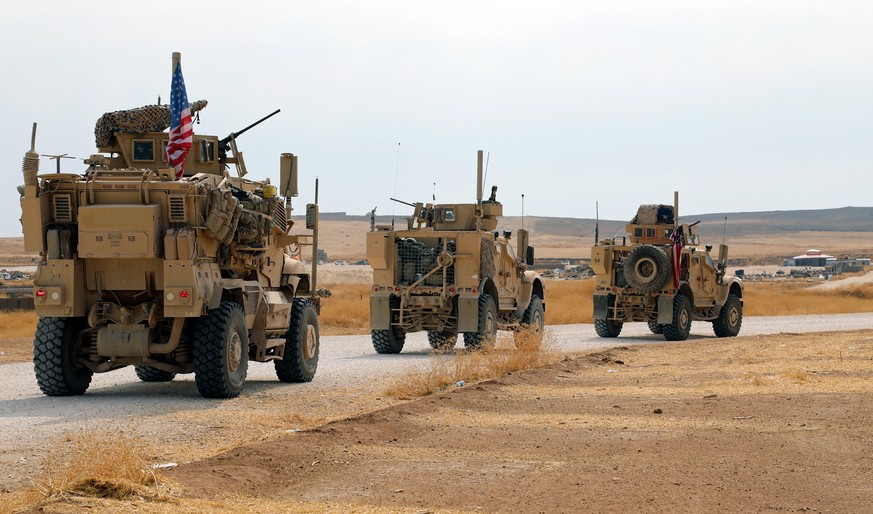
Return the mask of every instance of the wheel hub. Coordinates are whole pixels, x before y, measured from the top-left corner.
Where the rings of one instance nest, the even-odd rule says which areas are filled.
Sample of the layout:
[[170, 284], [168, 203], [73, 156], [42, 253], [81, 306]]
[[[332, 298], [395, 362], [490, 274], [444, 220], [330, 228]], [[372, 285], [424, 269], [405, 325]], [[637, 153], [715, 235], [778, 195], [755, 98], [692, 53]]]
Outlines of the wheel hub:
[[732, 326], [736, 325], [739, 319], [739, 313], [738, 309], [734, 308], [732, 308], [729, 312], [728, 320], [730, 325]]
[[242, 360], [242, 341], [240, 336], [235, 330], [231, 335], [228, 344], [228, 367], [230, 372], [235, 372], [239, 367]]
[[637, 275], [642, 281], [647, 283], [652, 281], [654, 279], [656, 266], [653, 260], [647, 258], [641, 259], [636, 263], [634, 270], [635, 269]]
[[306, 327], [306, 331], [303, 352], [304, 350], [304, 359], [308, 360], [314, 358], [317, 348], [317, 336], [316, 331], [314, 325], [308, 324]]

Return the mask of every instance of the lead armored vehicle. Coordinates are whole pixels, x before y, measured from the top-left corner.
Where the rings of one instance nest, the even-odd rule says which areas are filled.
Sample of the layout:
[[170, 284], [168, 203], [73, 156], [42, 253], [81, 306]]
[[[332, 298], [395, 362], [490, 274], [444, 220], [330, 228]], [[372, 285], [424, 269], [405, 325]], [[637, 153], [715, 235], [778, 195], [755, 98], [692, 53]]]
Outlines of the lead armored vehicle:
[[538, 273], [526, 268], [533, 263], [534, 252], [526, 230], [516, 231], [516, 248], [511, 244], [511, 232], [497, 233], [497, 217], [502, 215], [502, 204], [496, 200], [496, 186], [488, 200], [482, 201], [482, 152], [478, 151], [477, 202], [466, 204], [407, 204], [415, 208], [405, 230], [393, 230], [391, 226], [373, 226], [367, 237], [367, 257], [373, 269], [374, 283], [370, 297], [370, 323], [373, 347], [380, 355], [401, 353], [407, 333], [425, 330], [432, 349], [446, 349], [454, 347], [461, 332], [466, 349], [476, 349], [493, 345], [498, 330], [516, 331], [527, 325], [538, 338], [542, 336], [545, 308], [545, 287]]
[[617, 337], [626, 322], [646, 322], [653, 333], [662, 334], [668, 340], [684, 340], [689, 336], [692, 320], [711, 322], [717, 337], [732, 337], [738, 334], [742, 325], [743, 289], [741, 280], [726, 273], [728, 245], [720, 244], [717, 262], [711, 255], [712, 245], [701, 247], [695, 224], [678, 224], [678, 193], [674, 193], [674, 205], [641, 205], [635, 217], [625, 226], [628, 236], [620, 241], [616, 238], [602, 240], [592, 248], [590, 265], [597, 275], [594, 293], [594, 323], [597, 334], [602, 337]]
[[[177, 373], [194, 373], [197, 388], [203, 397], [230, 398], [241, 393], [250, 361], [273, 362], [278, 378], [284, 382], [312, 381], [318, 364], [320, 296], [330, 294], [316, 289], [315, 260], [312, 271], [301, 261], [301, 251], [317, 239], [318, 205], [306, 205], [306, 234], [292, 234], [291, 197], [297, 196], [297, 157], [289, 153], [279, 156], [280, 184], [245, 178], [246, 168], [235, 137], [252, 126], [224, 138], [194, 133], [182, 170], [176, 170], [167, 152], [171, 119], [169, 106], [154, 105], [103, 115], [95, 131], [99, 153], [88, 157], [84, 173], [39, 173], [39, 155], [35, 150], [36, 123], [23, 165], [22, 222], [26, 252], [39, 252], [41, 259], [34, 282], [35, 307], [40, 318], [34, 338], [34, 363], [37, 382], [43, 393], [52, 396], [81, 395], [87, 390], [93, 375], [132, 365], [143, 382], [171, 381]], [[205, 100], [190, 104], [193, 112], [205, 107]], [[178, 68], [179, 54], [173, 54], [173, 71]]]

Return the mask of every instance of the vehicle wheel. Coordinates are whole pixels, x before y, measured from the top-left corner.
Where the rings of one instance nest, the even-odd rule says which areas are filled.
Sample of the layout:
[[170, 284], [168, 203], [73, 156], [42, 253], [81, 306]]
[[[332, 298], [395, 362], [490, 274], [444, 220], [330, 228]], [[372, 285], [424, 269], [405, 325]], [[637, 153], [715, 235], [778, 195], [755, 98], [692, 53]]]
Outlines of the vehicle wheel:
[[199, 320], [193, 348], [193, 364], [197, 388], [202, 396], [208, 398], [233, 398], [240, 394], [246, 378], [249, 353], [249, 337], [245, 315], [241, 307], [234, 302], [224, 301], [216, 309], [209, 311], [207, 315]]
[[465, 347], [469, 350], [474, 350], [493, 347], [496, 337], [498, 321], [497, 316], [497, 309], [494, 301], [489, 294], [481, 294], [478, 301], [478, 330], [474, 333], [464, 333], [464, 341]]
[[295, 382], [309, 382], [313, 380], [317, 369], [320, 347], [320, 343], [317, 311], [315, 305], [307, 299], [295, 298], [293, 302], [289, 329], [287, 333], [283, 359], [274, 361], [275, 370], [279, 380], [286, 383]]
[[641, 292], [650, 292], [655, 291], [663, 287], [672, 272], [670, 261], [666, 253], [662, 248], [651, 245], [641, 245], [633, 248], [627, 256], [624, 266], [624, 276], [628, 285]]
[[85, 327], [84, 320], [79, 318], [45, 317], [39, 319], [34, 338], [34, 370], [39, 388], [47, 396], [70, 396], [84, 394], [90, 384], [93, 372], [78, 362], [77, 355], [80, 344], [78, 336], [81, 328]]
[[[522, 315], [521, 324], [523, 329], [532, 331], [535, 337], [537, 343], [541, 342], [544, 334], [544, 308], [540, 297], [533, 294], [527, 308]], [[516, 343], [518, 345], [520, 333], [515, 334]]]
[[377, 353], [382, 354], [397, 354], [402, 351], [405, 341], [405, 334], [399, 334], [393, 329], [387, 330], [372, 330], [371, 335], [373, 346]]
[[742, 302], [735, 294], [729, 294], [725, 303], [722, 307], [718, 318], [713, 321], [713, 326], [714, 332], [717, 337], [736, 337], [740, 331], [742, 323]]
[[605, 319], [595, 319], [594, 322], [595, 328], [597, 335], [603, 338], [614, 338], [619, 336], [623, 326], [623, 322]]
[[135, 365], [134, 367], [137, 377], [144, 382], [167, 382], [172, 381], [175, 377], [177, 373], [163, 370], [146, 365]]
[[663, 334], [664, 330], [664, 325], [653, 322], [649, 321], [651, 322], [648, 322], [648, 327], [653, 334]]
[[432, 348], [439, 350], [439, 349], [446, 350], [451, 349], [455, 346], [458, 337], [457, 333], [453, 333], [440, 331], [428, 331], [427, 334], [429, 343]]
[[666, 340], [673, 341], [683, 341], [689, 336], [692, 320], [692, 312], [690, 299], [686, 296], [682, 294], [677, 294], [673, 300], [673, 319], [671, 323], [663, 325], [663, 334]]

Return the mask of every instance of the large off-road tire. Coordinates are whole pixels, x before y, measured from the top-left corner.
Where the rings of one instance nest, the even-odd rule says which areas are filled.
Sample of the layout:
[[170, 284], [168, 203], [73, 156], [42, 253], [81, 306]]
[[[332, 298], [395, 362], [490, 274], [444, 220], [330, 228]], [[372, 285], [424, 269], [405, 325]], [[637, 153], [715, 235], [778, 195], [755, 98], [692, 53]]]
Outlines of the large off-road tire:
[[[544, 309], [542, 301], [540, 297], [533, 294], [527, 308], [522, 315], [521, 324], [522, 330], [531, 331], [537, 343], [541, 342], [544, 334]], [[516, 344], [518, 344], [521, 334], [517, 333], [515, 335]]]
[[606, 319], [595, 319], [594, 322], [595, 328], [597, 335], [603, 338], [615, 338], [620, 334], [623, 326], [623, 322]]
[[660, 324], [656, 322], [649, 321], [648, 323], [648, 327], [650, 331], [654, 334], [659, 334], [657, 335], [663, 334], [664, 330], [664, 325]]
[[672, 272], [670, 261], [666, 253], [662, 248], [651, 245], [641, 245], [633, 248], [626, 257], [624, 267], [624, 277], [629, 286], [641, 292], [650, 292], [658, 290], [663, 287]]
[[177, 373], [163, 370], [146, 365], [135, 365], [134, 367], [137, 377], [144, 382], [167, 382], [172, 381], [175, 377]]
[[478, 327], [477, 332], [468, 333], [464, 333], [464, 341], [465, 347], [469, 350], [474, 350], [491, 348], [495, 344], [498, 325], [498, 316], [495, 301], [490, 295], [484, 293], [480, 295], [478, 302]]
[[320, 344], [317, 309], [313, 303], [306, 299], [297, 298], [293, 300], [290, 324], [286, 337], [283, 359], [274, 361], [275, 370], [279, 380], [287, 383], [294, 382], [299, 383], [312, 381], [316, 373], [319, 356]]
[[740, 331], [742, 323], [742, 303], [739, 297], [733, 294], [729, 294], [725, 303], [722, 307], [718, 318], [713, 321], [713, 326], [714, 332], [717, 337], [736, 337]]
[[393, 329], [387, 330], [371, 330], [371, 335], [373, 346], [377, 353], [382, 354], [397, 354], [402, 351], [405, 341], [405, 333], [398, 333]]
[[202, 396], [208, 398], [232, 398], [239, 395], [243, 387], [247, 373], [249, 350], [249, 336], [244, 312], [240, 306], [234, 302], [224, 301], [216, 309], [209, 311], [207, 315], [199, 320], [194, 341], [193, 354], [193, 364], [197, 388]]
[[666, 340], [673, 341], [681, 341], [686, 340], [690, 332], [692, 320], [692, 308], [690, 299], [686, 296], [682, 294], [677, 294], [673, 300], [673, 318], [671, 323], [663, 325], [663, 334]]
[[86, 326], [82, 318], [43, 317], [39, 319], [34, 338], [34, 370], [39, 388], [47, 396], [68, 396], [84, 394], [90, 384], [93, 372], [77, 362], [77, 344], [79, 331]]
[[457, 333], [453, 333], [440, 331], [428, 331], [427, 334], [429, 344], [433, 349], [440, 350], [447, 350], [451, 349], [455, 346], [458, 337]]

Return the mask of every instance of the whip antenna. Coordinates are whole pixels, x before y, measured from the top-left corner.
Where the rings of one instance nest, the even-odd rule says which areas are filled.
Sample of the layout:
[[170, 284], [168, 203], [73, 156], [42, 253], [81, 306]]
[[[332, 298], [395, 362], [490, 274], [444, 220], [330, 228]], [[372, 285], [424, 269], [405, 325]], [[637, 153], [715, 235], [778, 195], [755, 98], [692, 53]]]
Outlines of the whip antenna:
[[[394, 192], [393, 196], [396, 197], [397, 186], [399, 171], [400, 147], [401, 143], [398, 141], [396, 160], [395, 178], [394, 185]], [[395, 214], [395, 208], [392, 203], [392, 218], [391, 223], [392, 231], [394, 230]]]
[[726, 242], [726, 230], [727, 216], [725, 216], [724, 219], [723, 238], [723, 244], [727, 243]]

